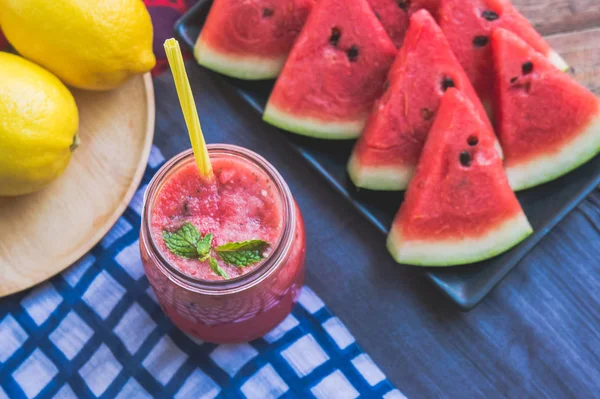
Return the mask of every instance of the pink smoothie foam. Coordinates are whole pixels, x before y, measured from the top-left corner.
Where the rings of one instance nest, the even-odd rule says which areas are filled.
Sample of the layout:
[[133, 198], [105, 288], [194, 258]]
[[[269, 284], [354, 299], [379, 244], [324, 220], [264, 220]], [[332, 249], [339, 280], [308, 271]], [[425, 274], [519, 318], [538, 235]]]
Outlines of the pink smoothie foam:
[[[233, 157], [212, 159], [212, 164], [215, 176], [214, 181], [208, 182], [202, 179], [194, 162], [189, 163], [173, 174], [164, 184], [159, 192], [151, 214], [151, 227], [153, 239], [159, 250], [167, 261], [178, 268], [182, 272], [195, 278], [205, 280], [223, 280], [211, 270], [207, 261], [202, 261], [178, 257], [169, 251], [162, 237], [163, 231], [174, 232], [187, 222], [193, 224], [203, 236], [209, 233], [213, 234], [213, 247], [227, 243], [256, 239], [264, 240], [270, 244], [264, 253], [267, 258], [272, 248], [276, 247], [281, 237], [283, 229], [282, 203], [277, 189], [267, 175], [257, 167], [245, 160]], [[250, 272], [262, 265], [264, 261], [245, 267], [238, 267], [226, 264], [219, 258], [215, 257], [231, 279]]]

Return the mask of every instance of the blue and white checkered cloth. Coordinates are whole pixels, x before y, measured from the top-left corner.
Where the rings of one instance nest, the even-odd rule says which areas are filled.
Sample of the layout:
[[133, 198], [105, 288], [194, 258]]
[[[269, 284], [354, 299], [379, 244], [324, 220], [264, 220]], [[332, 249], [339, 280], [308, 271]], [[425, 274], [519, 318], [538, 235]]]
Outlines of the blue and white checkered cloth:
[[318, 296], [308, 286], [303, 289], [298, 306], [280, 325], [261, 339], [238, 345], [217, 345], [204, 343], [179, 331], [161, 311], [143, 270], [138, 249], [138, 237], [143, 193], [151, 177], [165, 160], [159, 150], [153, 147], [142, 184], [127, 210], [101, 242], [79, 261], [61, 274], [29, 291], [0, 299], [0, 398], [87, 398], [91, 397], [122, 398], [246, 398], [251, 399], [298, 398], [405, 398], [390, 383], [368, 355], [362, 352], [355, 339], [338, 318], [332, 315]]

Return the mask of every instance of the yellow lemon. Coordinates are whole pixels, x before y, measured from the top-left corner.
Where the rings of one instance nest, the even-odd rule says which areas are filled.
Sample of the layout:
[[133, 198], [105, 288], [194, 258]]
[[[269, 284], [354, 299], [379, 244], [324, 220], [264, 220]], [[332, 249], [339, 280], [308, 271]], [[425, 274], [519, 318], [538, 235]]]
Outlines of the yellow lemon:
[[71, 154], [78, 143], [78, 110], [74, 99], [70, 92], [58, 78], [35, 64], [18, 56], [0, 51], [0, 196], [12, 196], [26, 194], [39, 190], [62, 174], [71, 159]]
[[79, 88], [94, 90], [108, 90], [119, 86], [132, 75], [146, 72], [152, 69], [156, 62], [152, 49], [153, 30], [149, 13], [141, 0], [104, 0], [100, 1], [80, 0], [0, 0], [0, 25], [9, 41], [20, 54], [49, 70], [69, 85]]

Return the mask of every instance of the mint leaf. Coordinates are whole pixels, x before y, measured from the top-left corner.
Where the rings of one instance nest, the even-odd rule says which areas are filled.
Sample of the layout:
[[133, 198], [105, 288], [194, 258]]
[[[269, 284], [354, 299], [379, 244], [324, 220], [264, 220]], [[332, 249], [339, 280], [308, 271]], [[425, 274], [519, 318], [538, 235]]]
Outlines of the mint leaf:
[[227, 252], [218, 252], [219, 256], [225, 263], [239, 267], [244, 267], [249, 266], [260, 261], [264, 258], [260, 251], [256, 250], [241, 250], [243, 251]]
[[261, 250], [265, 248], [268, 244], [266, 241], [256, 239], [238, 242], [232, 242], [221, 245], [215, 248], [218, 251], [227, 252], [243, 250]]
[[[218, 275], [226, 279], [230, 278], [227, 274], [219, 265], [216, 259], [212, 256], [212, 249], [213, 234], [210, 233], [201, 238], [200, 233], [194, 225], [188, 222], [182, 225], [180, 229], [174, 232], [163, 231], [163, 238], [169, 250], [176, 255], [182, 257], [190, 259], [197, 259], [202, 262], [208, 260], [211, 270]], [[263, 253], [265, 249], [269, 244], [262, 240], [246, 240], [248, 241], [226, 243], [213, 249], [225, 263], [239, 267], [243, 267], [251, 265], [260, 261], [264, 258]]]
[[204, 261], [207, 260], [210, 255], [213, 236], [213, 235], [209, 233], [204, 238], [198, 242], [196, 249], [197, 253], [198, 256], [200, 261]]
[[263, 254], [264, 250], [268, 245], [268, 243], [262, 240], [247, 240], [249, 241], [227, 243], [215, 248], [215, 250], [219, 256], [225, 263], [239, 267], [245, 267], [251, 265], [260, 261], [264, 258]]
[[185, 223], [180, 229], [174, 232], [163, 231], [163, 238], [169, 250], [176, 255], [181, 257], [193, 259], [198, 257], [197, 247], [200, 241], [200, 234], [194, 225], [190, 223]]
[[230, 279], [227, 273], [219, 266], [217, 261], [212, 255], [209, 259], [209, 265], [212, 271], [218, 275], [226, 279]]

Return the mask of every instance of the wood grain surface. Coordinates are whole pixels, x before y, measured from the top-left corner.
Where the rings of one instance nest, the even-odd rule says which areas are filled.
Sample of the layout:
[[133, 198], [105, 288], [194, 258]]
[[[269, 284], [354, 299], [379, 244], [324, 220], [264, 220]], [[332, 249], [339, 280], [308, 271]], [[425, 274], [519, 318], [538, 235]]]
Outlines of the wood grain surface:
[[600, 27], [600, 2], [597, 0], [514, 0], [513, 3], [529, 20], [540, 33], [545, 36], [563, 32], [570, 32]]
[[597, 95], [600, 95], [600, 21], [596, 28], [581, 31], [564, 33], [548, 36], [547, 40], [556, 51], [560, 53], [574, 70], [574, 76], [579, 82], [587, 87]]
[[148, 74], [134, 78], [118, 89], [108, 92], [90, 92], [75, 90], [74, 94], [80, 113], [80, 131], [81, 145], [75, 152], [66, 172], [47, 188], [35, 194], [12, 198], [0, 198], [0, 297], [22, 290], [47, 279], [70, 265], [94, 246], [106, 233], [122, 213], [136, 190], [145, 169], [153, 138], [155, 113], [152, 81]]
[[[302, 210], [307, 228], [307, 282], [345, 324], [382, 370], [408, 398], [600, 398], [600, 199], [600, 192], [595, 192], [553, 230], [476, 309], [468, 313], [461, 312], [415, 269], [399, 266], [388, 256], [382, 235], [307, 165], [305, 161], [290, 147], [284, 133], [262, 122], [260, 116], [221, 79], [190, 61], [187, 65], [207, 141], [232, 143], [244, 146], [262, 154], [283, 174]], [[518, 0], [516, 4], [547, 37], [552, 46], [575, 68], [575, 78], [600, 95], [600, 1]], [[155, 80], [158, 119], [155, 142], [167, 158], [189, 147], [171, 76], [167, 73]]]

